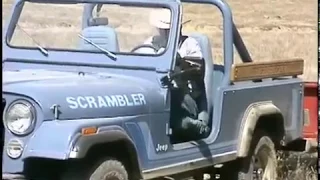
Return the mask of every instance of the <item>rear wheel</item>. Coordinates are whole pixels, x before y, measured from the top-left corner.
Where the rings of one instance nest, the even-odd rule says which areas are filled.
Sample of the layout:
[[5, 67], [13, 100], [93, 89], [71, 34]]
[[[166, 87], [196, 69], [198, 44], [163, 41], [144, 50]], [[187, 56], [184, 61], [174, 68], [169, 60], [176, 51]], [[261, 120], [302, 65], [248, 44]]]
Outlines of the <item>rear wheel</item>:
[[128, 174], [126, 169], [124, 165], [119, 161], [114, 159], [108, 158], [107, 160], [101, 161], [92, 167], [86, 166], [89, 164], [84, 163], [78, 164], [80, 165], [75, 165], [69, 168], [62, 174], [61, 179], [62, 180], [128, 180]]
[[232, 162], [227, 166], [222, 168], [222, 172], [221, 175], [222, 179], [239, 180], [277, 180], [277, 158], [276, 153], [275, 146], [273, 142], [270, 137], [263, 135], [256, 135], [253, 140], [251, 144], [251, 148], [250, 149], [249, 154], [246, 158], [242, 159]]
[[240, 170], [238, 174], [238, 180], [276, 180], [277, 178], [277, 161], [275, 147], [273, 141], [267, 136], [262, 136], [256, 144], [257, 145], [253, 146], [249, 157], [246, 158], [242, 163], [242, 167], [240, 167]]

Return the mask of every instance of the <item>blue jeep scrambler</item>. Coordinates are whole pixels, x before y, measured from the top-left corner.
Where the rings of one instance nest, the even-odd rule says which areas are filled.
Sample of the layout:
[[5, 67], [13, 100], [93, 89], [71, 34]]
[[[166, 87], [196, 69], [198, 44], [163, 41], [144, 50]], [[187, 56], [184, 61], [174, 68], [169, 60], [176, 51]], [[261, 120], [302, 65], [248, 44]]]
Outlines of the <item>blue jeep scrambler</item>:
[[[218, 65], [213, 57], [208, 37], [198, 32], [190, 33], [201, 45], [203, 59], [178, 56], [177, 50], [182, 22], [182, 2], [177, 0], [18, 0], [14, 3], [12, 12], [5, 31], [3, 45], [4, 52], [3, 63], [3, 90], [2, 95], [4, 136], [2, 172], [3, 179], [37, 179], [94, 180], [182, 179], [186, 178], [201, 179], [214, 178], [218, 173], [222, 179], [232, 179], [243, 180], [261, 178], [275, 180], [277, 176], [276, 150], [292, 150], [296, 141], [301, 141], [303, 124], [303, 82], [297, 76], [303, 74], [303, 60], [297, 59], [268, 62], [253, 62], [233, 22], [231, 11], [227, 3], [222, 0], [183, 0], [184, 3], [200, 3], [215, 6], [221, 11], [223, 18], [223, 65]], [[108, 18], [112, 21], [112, 17], [101, 17], [100, 10], [114, 5], [120, 8], [141, 8], [140, 14], [151, 8], [168, 8], [171, 13], [171, 21], [169, 37], [165, 50], [158, 54], [137, 53], [132, 49], [153, 48], [129, 41], [140, 37], [139, 32], [126, 39], [114, 30], [124, 28], [121, 24], [114, 28], [108, 25]], [[206, 104], [209, 121], [210, 133], [205, 136], [179, 140], [171, 124], [177, 120], [172, 116], [180, 108], [174, 107], [175, 97], [171, 93], [176, 90], [171, 84], [176, 78], [192, 80], [199, 73], [204, 85], [198, 89], [207, 97], [201, 102]], [[66, 47], [49, 47], [55, 43], [40, 44], [34, 34], [39, 31], [28, 32], [23, 26], [31, 19], [22, 19], [21, 14], [27, 6], [34, 6], [35, 12], [42, 9], [37, 6], [54, 6], [52, 12], [63, 5], [80, 9], [83, 17], [73, 16], [65, 16], [65, 21], [72, 19], [82, 21], [82, 27], [60, 23], [65, 29], [59, 36], [51, 35], [58, 30], [51, 27], [43, 27], [42, 23], [32, 22], [40, 27], [39, 32], [47, 31], [46, 38], [52, 38], [55, 42], [67, 39], [66, 43], [72, 43], [74, 39], [65, 35], [73, 29], [79, 30], [79, 34], [75, 33], [77, 44], [76, 50]], [[23, 36], [32, 40], [32, 45], [22, 47], [21, 38], [14, 42], [13, 38], [16, 31], [22, 31]], [[181, 59], [188, 63], [190, 67], [177, 72], [173, 70]], [[234, 51], [234, 46], [243, 62], [239, 64], [234, 63]], [[61, 14], [55, 17], [43, 16], [48, 22], [65, 15]], [[120, 23], [136, 23], [127, 21], [124, 16]], [[126, 43], [128, 51], [120, 47], [122, 43]], [[113, 12], [124, 12], [128, 13], [133, 11], [114, 10]], [[135, 20], [144, 22], [144, 16]], [[147, 31], [141, 27], [141, 32]]]

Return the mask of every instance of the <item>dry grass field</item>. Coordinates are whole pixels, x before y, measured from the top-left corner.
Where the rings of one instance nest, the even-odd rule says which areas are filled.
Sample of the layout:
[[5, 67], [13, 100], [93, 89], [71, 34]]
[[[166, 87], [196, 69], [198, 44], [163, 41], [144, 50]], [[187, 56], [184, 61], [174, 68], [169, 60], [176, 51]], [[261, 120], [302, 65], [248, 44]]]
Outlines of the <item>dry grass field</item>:
[[[265, 61], [278, 60], [292, 58], [301, 58], [305, 59], [305, 74], [301, 77], [307, 81], [317, 81], [317, 1], [313, 0], [248, 0], [244, 1], [234, 0], [229, 0], [228, 2], [233, 11], [234, 20], [248, 48], [250, 53], [255, 61]], [[79, 31], [81, 26], [81, 20], [82, 6], [77, 6], [69, 5], [63, 8], [58, 6], [54, 6], [46, 7], [38, 5], [39, 6], [28, 6], [28, 10], [24, 14], [20, 25], [39, 42], [45, 46], [49, 44], [60, 46], [63, 44], [67, 46], [74, 44], [79, 40], [75, 31]], [[184, 9], [184, 20], [192, 20], [184, 26], [184, 32], [201, 32], [208, 35], [212, 42], [214, 56], [218, 64], [222, 59], [222, 36], [221, 15], [217, 8], [206, 5], [185, 4]], [[108, 16], [111, 22], [119, 34], [120, 46], [127, 48], [132, 47], [148, 35], [148, 16], [147, 11], [133, 9], [112, 7], [108, 9]], [[2, 22], [4, 23], [10, 11], [13, 0], [3, 0], [3, 17]], [[27, 38], [24, 34], [18, 33], [15, 39], [20, 43]], [[240, 58], [236, 55], [236, 62]]]
[[[317, 9], [318, 5], [316, 0], [227, 0], [233, 11], [234, 20], [254, 61], [267, 61], [294, 58], [303, 58], [305, 61], [305, 71], [302, 78], [307, 81], [317, 81], [317, 33], [318, 29], [317, 22]], [[25, 13], [23, 18], [20, 22], [20, 26], [37, 40], [41, 44], [54, 46], [63, 45], [67, 47], [77, 44], [78, 38], [75, 32], [79, 32], [81, 27], [81, 19], [82, 7], [78, 6], [68, 5], [68, 7], [50, 6], [52, 7], [36, 6], [28, 6], [29, 11]], [[184, 25], [184, 32], [201, 32], [209, 36], [212, 43], [214, 56], [217, 62], [221, 63], [222, 55], [222, 36], [221, 15], [216, 8], [206, 5], [193, 5], [189, 4], [184, 6], [184, 20], [192, 20]], [[151, 34], [148, 30], [147, 11], [133, 9], [129, 10], [114, 8], [109, 9], [108, 16], [110, 20], [110, 24], [115, 27], [119, 35], [120, 46], [126, 49], [131, 49], [137, 42], [142, 40]], [[290, 174], [298, 174], [297, 178], [291, 177], [286, 179], [308, 180], [316, 178], [316, 171], [304, 171], [301, 169]], [[3, 0], [3, 16], [2, 23], [6, 22], [8, 16], [11, 9], [12, 0]], [[28, 41], [26, 35], [19, 33], [16, 38], [16, 43], [23, 43]], [[240, 58], [236, 55], [236, 62]]]

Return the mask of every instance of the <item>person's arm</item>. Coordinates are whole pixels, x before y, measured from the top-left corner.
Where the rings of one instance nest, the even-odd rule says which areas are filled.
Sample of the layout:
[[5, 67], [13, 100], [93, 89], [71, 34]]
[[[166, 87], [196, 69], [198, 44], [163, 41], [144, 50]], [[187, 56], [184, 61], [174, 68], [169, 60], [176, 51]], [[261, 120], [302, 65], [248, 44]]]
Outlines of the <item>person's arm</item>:
[[193, 38], [189, 38], [191, 37], [187, 38], [181, 46], [179, 50], [178, 51], [181, 57], [192, 57], [203, 58], [202, 52], [199, 44], [198, 41]]
[[[144, 47], [145, 48], [139, 48], [139, 49], [135, 51], [135, 53], [148, 54], [156, 54], [153, 49]], [[150, 37], [146, 40], [145, 40], [143, 44], [147, 44], [152, 45], [152, 43], [153, 37]]]

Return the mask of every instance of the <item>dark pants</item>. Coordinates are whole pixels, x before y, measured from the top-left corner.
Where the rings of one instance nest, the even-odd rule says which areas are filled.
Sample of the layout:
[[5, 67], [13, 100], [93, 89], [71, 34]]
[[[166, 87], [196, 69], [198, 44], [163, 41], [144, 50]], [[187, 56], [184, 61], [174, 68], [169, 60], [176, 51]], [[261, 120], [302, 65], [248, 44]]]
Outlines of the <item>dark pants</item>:
[[[176, 104], [172, 107], [180, 107], [177, 109], [173, 109], [173, 130], [175, 134], [179, 139], [188, 141], [189, 140], [201, 139], [201, 138], [206, 136], [210, 132], [210, 128], [208, 126], [207, 121], [205, 121], [198, 119], [199, 110], [196, 101], [192, 98], [190, 94], [186, 93], [181, 95], [181, 91], [180, 94], [173, 94], [175, 98], [174, 99], [174, 104]], [[175, 101], [176, 99], [177, 97], [177, 101]]]

